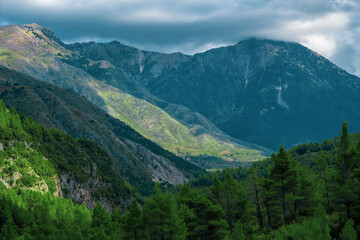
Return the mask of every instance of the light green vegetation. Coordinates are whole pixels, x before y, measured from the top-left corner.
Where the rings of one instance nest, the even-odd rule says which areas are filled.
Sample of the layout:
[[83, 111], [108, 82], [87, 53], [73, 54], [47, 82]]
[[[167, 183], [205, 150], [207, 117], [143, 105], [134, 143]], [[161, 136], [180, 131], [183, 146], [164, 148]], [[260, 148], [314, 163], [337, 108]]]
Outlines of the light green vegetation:
[[23, 115], [19, 116], [14, 108], [7, 109], [3, 101], [0, 101], [0, 182], [8, 188], [30, 189], [45, 192], [55, 193], [59, 180], [59, 176], [63, 173], [69, 173], [74, 179], [80, 183], [87, 182], [92, 175], [107, 183], [104, 187], [100, 187], [94, 190], [91, 194], [96, 199], [103, 197], [114, 200], [116, 204], [120, 204], [120, 197], [126, 197], [131, 195], [132, 190], [132, 186], [113, 171], [110, 157], [95, 143], [85, 138], [76, 140], [69, 135], [57, 129], [47, 129], [30, 118]]
[[11, 33], [4, 32], [1, 37], [2, 38], [6, 38], [11, 35], [13, 34]]
[[57, 190], [56, 183], [58, 180], [54, 166], [42, 155], [36, 151], [32, 149], [26, 144], [22, 142], [16, 142], [7, 150], [11, 152], [12, 157], [7, 156], [1, 161], [2, 165], [0, 167], [0, 181], [7, 187], [18, 187], [22, 189], [29, 189], [44, 192], [49, 192], [53, 193]]
[[122, 121], [147, 138], [155, 142], [164, 148], [180, 156], [191, 156], [208, 155], [218, 157], [227, 161], [256, 161], [264, 158], [263, 153], [256, 150], [241, 148], [229, 143], [219, 140], [208, 134], [203, 134], [196, 136], [193, 134], [194, 130], [184, 125], [159, 108], [143, 100], [134, 97], [117, 89], [109, 87], [104, 88], [96, 84], [97, 92], [105, 101], [107, 105], [106, 108], [110, 115]]
[[0, 48], [0, 64], [7, 65], [12, 65], [10, 66], [18, 65], [19, 62], [22, 57], [23, 59], [23, 56], [18, 52], [11, 51], [5, 48]]

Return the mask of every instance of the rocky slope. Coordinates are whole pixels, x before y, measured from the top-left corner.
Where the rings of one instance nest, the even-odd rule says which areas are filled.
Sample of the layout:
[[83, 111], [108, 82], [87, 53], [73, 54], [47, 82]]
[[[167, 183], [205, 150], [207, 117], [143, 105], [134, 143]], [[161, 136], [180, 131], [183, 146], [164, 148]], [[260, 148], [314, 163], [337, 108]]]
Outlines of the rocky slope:
[[43, 192], [49, 192], [55, 196], [60, 196], [73, 199], [78, 204], [85, 204], [90, 208], [94, 207], [97, 201], [103, 204], [108, 210], [112, 210], [116, 205], [124, 210], [130, 204], [132, 197], [139, 197], [133, 187], [128, 183], [117, 173], [113, 169], [113, 164], [110, 157], [95, 143], [84, 138], [77, 140], [73, 138], [68, 134], [56, 129], [48, 129], [23, 114], [19, 115], [13, 107], [6, 108], [5, 103], [0, 99], [0, 187], [5, 189], [14, 188], [19, 194], [23, 190], [29, 190]]
[[94, 140], [109, 154], [113, 161], [115, 171], [136, 187], [142, 194], [149, 194], [152, 190], [152, 181], [173, 184], [178, 184], [202, 172], [199, 168], [176, 156], [164, 150], [157, 145], [146, 139], [122, 122], [114, 118], [88, 101], [84, 98], [70, 91], [65, 90], [48, 83], [41, 81], [9, 69], [0, 66], [0, 98], [8, 105], [14, 106], [17, 110], [31, 116], [37, 121], [51, 128], [58, 128], [69, 133], [76, 138], [85, 137]]
[[[142, 98], [151, 100], [166, 111], [170, 104], [182, 105], [193, 112], [197, 112], [204, 116], [223, 131], [235, 138], [269, 147], [275, 149], [283, 142], [286, 148], [302, 142], [319, 141], [324, 138], [331, 138], [337, 135], [336, 128], [344, 120], [348, 120], [355, 130], [360, 130], [360, 90], [360, 78], [349, 74], [318, 54], [297, 43], [255, 39], [249, 39], [232, 46], [215, 49], [191, 56], [179, 53], [165, 54], [142, 51], [114, 42], [104, 44], [88, 43], [69, 45], [69, 49], [95, 61], [107, 60], [114, 66], [111, 71], [123, 72], [123, 79], [129, 76], [131, 82], [137, 84], [137, 89], [142, 89]], [[114, 74], [107, 72], [102, 79], [115, 86], [119, 83], [110, 77]], [[94, 76], [100, 77], [97, 71], [91, 71]], [[176, 116], [175, 111], [167, 111], [171, 115]]]
[[[180, 105], [170, 104], [152, 95], [140, 84], [135, 81], [133, 76], [141, 67], [136, 67], [134, 56], [140, 59], [144, 57], [142, 51], [122, 45], [117, 42], [111, 42], [111, 49], [105, 49], [105, 53], [93, 52], [94, 57], [90, 56], [84, 56], [70, 46], [64, 44], [54, 36], [53, 31], [34, 24], [26, 25], [0, 27], [0, 64], [10, 67], [42, 80], [50, 82], [84, 96], [89, 100], [105, 110], [111, 115], [123, 121], [143, 135], [170, 151], [181, 156], [187, 156], [210, 155], [230, 161], [252, 161], [262, 159], [264, 154], [260, 151], [268, 152], [267, 149], [252, 145], [230, 137], [221, 131], [213, 124], [200, 114]], [[100, 60], [94, 58], [99, 54]]]

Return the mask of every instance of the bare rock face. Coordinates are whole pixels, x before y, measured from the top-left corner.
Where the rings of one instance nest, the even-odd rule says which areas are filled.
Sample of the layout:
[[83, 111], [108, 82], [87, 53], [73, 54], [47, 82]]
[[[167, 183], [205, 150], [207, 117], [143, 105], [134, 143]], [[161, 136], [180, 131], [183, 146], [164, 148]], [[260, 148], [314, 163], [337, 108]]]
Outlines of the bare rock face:
[[76, 203], [81, 204], [85, 204], [89, 208], [93, 208], [99, 201], [110, 213], [115, 207], [119, 207], [122, 209], [126, 209], [126, 207], [130, 205], [132, 199], [120, 197], [120, 199], [116, 199], [118, 203], [115, 205], [114, 199], [110, 199], [104, 196], [100, 197], [97, 193], [100, 189], [104, 189], [110, 186], [96, 175], [96, 167], [94, 164], [92, 172], [89, 168], [85, 169], [89, 176], [87, 182], [79, 182], [69, 173], [63, 172], [60, 177], [59, 186], [60, 191], [57, 193], [59, 197], [63, 197], [72, 198]]

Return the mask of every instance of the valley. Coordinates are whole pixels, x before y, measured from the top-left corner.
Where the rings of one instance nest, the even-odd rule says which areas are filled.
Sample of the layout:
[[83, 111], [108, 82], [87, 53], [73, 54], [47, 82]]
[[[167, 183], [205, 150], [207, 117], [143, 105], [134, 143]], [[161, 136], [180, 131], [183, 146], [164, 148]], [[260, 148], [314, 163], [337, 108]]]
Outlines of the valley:
[[254, 38], [245, 39], [234, 45], [216, 48], [190, 55], [177, 52], [168, 54], [143, 50], [114, 41], [108, 42], [86, 42], [66, 44], [50, 29], [34, 23], [18, 25], [0, 26], [0, 239], [148, 239], [152, 240], [173, 239], [207, 240], [268, 239], [329, 239], [356, 240], [360, 230], [360, 78], [343, 70], [324, 57], [298, 43]]

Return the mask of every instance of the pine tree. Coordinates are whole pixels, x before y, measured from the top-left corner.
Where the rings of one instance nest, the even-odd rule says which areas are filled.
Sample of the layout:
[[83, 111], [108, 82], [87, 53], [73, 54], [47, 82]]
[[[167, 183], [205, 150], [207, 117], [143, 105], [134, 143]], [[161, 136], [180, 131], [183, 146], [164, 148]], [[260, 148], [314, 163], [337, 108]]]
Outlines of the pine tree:
[[256, 170], [255, 171], [254, 165], [251, 165], [250, 170], [250, 177], [249, 182], [251, 186], [251, 195], [256, 209], [256, 213], [259, 225], [262, 229], [264, 227], [262, 211], [261, 212], [260, 198], [260, 194], [259, 181]]
[[225, 220], [223, 219], [225, 214], [220, 205], [214, 203], [202, 193], [194, 189], [187, 183], [183, 184], [185, 185], [180, 186], [178, 196], [178, 201], [181, 205], [181, 215], [183, 216], [188, 230], [187, 239], [192, 240], [196, 240], [200, 239], [203, 240], [222, 239], [228, 234], [227, 228], [228, 226]]
[[325, 156], [320, 156], [320, 157], [318, 160], [318, 165], [321, 171], [321, 177], [324, 182], [325, 188], [325, 193], [327, 205], [326, 203], [326, 206], [328, 212], [330, 209], [330, 193], [329, 174], [329, 170], [328, 163]]
[[271, 169], [269, 177], [273, 180], [274, 184], [273, 191], [277, 192], [277, 196], [279, 200], [279, 204], [281, 205], [283, 224], [287, 224], [287, 220], [288, 214], [289, 209], [288, 194], [294, 193], [298, 185], [297, 178], [297, 174], [293, 164], [290, 154], [285, 150], [283, 146], [280, 146], [279, 152], [276, 156], [272, 154], [273, 166]]
[[124, 217], [122, 229], [124, 233], [124, 237], [125, 239], [129, 239], [140, 240], [144, 238], [143, 232], [144, 226], [142, 219], [142, 214], [139, 208], [137, 200], [134, 198], [131, 205], [129, 210], [126, 213]]
[[103, 236], [103, 232], [106, 236], [110, 235], [111, 223], [111, 218], [104, 207], [103, 207], [98, 201], [92, 211], [92, 222], [91, 226], [94, 234], [92, 235], [97, 236]]
[[267, 227], [269, 228], [273, 225], [275, 220], [274, 217], [275, 212], [274, 209], [274, 203], [273, 199], [275, 199], [277, 194], [277, 193], [273, 191], [275, 183], [274, 182], [271, 178], [264, 178], [260, 180], [261, 194], [261, 198], [263, 203], [266, 210]]
[[217, 173], [214, 173], [213, 178], [213, 185], [211, 186], [211, 190], [212, 196], [216, 199], [219, 204], [220, 200], [220, 199], [223, 193], [223, 188], [224, 188], [221, 181], [219, 179]]
[[146, 203], [143, 208], [143, 218], [147, 231], [149, 238], [154, 240], [159, 239], [185, 239], [187, 229], [182, 216], [178, 213], [178, 209], [177, 204], [173, 195], [169, 192], [163, 194], [158, 185], [155, 185], [155, 194], [150, 197]]
[[298, 182], [298, 187], [295, 188], [296, 193], [296, 197], [294, 205], [296, 204], [296, 210], [295, 214], [298, 214], [304, 216], [310, 216], [312, 213], [314, 208], [315, 200], [314, 201], [315, 189], [314, 191], [315, 186], [314, 181], [315, 183], [315, 177], [313, 172], [309, 169], [305, 167], [299, 167], [297, 173], [298, 171], [298, 179], [296, 179]]
[[356, 232], [354, 228], [354, 221], [351, 219], [349, 219], [346, 223], [342, 230], [342, 232], [340, 234], [340, 239], [345, 240], [355, 240], [357, 239], [356, 234]]
[[246, 238], [245, 233], [244, 235], [243, 224], [239, 221], [237, 221], [234, 226], [233, 232], [232, 232], [231, 236], [231, 240], [245, 240]]
[[[122, 239], [123, 233], [123, 219], [124, 217], [119, 207], [115, 207], [115, 208], [111, 214], [111, 227], [112, 239]], [[142, 222], [142, 219], [139, 220]]]
[[243, 186], [236, 181], [231, 175], [229, 171], [226, 171], [223, 185], [224, 187], [223, 195], [221, 201], [223, 208], [225, 212], [225, 218], [229, 226], [231, 233], [232, 231], [234, 223], [242, 218], [246, 211], [247, 197], [246, 191]]
[[337, 157], [335, 167], [335, 183], [336, 187], [334, 192], [336, 204], [338, 208], [338, 210], [342, 212], [345, 211], [347, 218], [350, 219], [354, 213], [354, 209], [357, 205], [357, 197], [356, 190], [357, 188], [355, 183], [357, 182], [354, 172], [356, 165], [356, 149], [350, 147], [350, 142], [349, 138], [347, 122], [344, 122], [342, 128], [342, 135], [340, 141], [340, 146]]
[[1, 227], [0, 232], [1, 233], [0, 236], [2, 240], [15, 239], [17, 235], [16, 231], [16, 227], [14, 223], [14, 221], [12, 217], [10, 212], [9, 212], [5, 215], [7, 215], [5, 224]]

